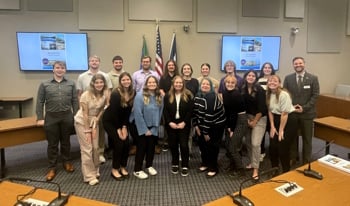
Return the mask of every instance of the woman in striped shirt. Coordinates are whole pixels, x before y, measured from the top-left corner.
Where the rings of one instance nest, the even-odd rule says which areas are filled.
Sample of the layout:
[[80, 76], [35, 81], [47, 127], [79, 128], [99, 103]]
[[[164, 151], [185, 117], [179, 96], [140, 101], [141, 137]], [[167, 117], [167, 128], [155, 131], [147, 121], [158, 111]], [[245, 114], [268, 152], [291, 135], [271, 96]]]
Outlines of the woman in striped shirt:
[[219, 151], [220, 142], [223, 135], [225, 123], [226, 118], [223, 105], [218, 96], [217, 93], [215, 93], [213, 84], [209, 78], [204, 77], [200, 83], [200, 88], [198, 93], [194, 99], [194, 107], [193, 111], [194, 115], [193, 122], [198, 139], [198, 144], [201, 152], [201, 156], [202, 162], [199, 168], [199, 172], [203, 172], [208, 170], [207, 177], [214, 177], [218, 172], [218, 166], [217, 162]]

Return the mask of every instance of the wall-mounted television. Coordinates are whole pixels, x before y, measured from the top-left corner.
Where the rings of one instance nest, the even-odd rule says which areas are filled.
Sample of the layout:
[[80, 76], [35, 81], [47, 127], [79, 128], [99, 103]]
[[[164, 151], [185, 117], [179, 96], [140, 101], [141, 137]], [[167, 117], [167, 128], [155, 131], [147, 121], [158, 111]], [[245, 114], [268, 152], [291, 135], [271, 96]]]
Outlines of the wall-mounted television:
[[19, 63], [19, 67], [21, 71], [52, 71], [54, 61], [62, 61], [66, 63], [67, 71], [86, 71], [88, 68], [88, 48], [87, 33], [75, 33], [53, 32], [16, 32], [17, 40]]
[[275, 70], [279, 69], [280, 48], [281, 42], [281, 36], [242, 36], [226, 35], [222, 35], [222, 51], [221, 68], [222, 70], [224, 65], [227, 60], [233, 60], [236, 64], [237, 68], [235, 69], [238, 71], [256, 70], [260, 70], [263, 63], [267, 62], [271, 62], [273, 65]]

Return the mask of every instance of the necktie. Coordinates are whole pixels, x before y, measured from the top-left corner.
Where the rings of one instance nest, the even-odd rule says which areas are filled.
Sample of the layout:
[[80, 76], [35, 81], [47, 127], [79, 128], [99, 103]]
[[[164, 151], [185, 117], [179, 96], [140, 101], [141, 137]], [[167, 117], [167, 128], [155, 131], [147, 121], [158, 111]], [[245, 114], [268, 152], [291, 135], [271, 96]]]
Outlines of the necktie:
[[300, 75], [298, 75], [298, 82], [297, 80], [298, 89], [301, 90], [302, 88], [302, 83], [303, 85], [302, 80], [302, 76]]

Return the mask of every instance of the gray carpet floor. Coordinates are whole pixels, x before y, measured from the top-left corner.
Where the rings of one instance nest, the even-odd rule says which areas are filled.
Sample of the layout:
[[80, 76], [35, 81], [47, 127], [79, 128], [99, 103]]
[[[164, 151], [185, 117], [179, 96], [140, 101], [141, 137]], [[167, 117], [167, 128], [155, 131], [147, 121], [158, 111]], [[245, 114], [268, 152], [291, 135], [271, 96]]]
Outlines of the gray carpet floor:
[[[171, 153], [167, 151], [155, 156], [154, 166], [158, 171], [158, 175], [149, 178], [145, 180], [140, 180], [133, 176], [124, 181], [116, 181], [110, 176], [111, 170], [111, 160], [100, 166], [100, 184], [94, 186], [90, 186], [83, 182], [80, 166], [80, 154], [78, 141], [74, 135], [71, 139], [72, 147], [72, 153], [73, 163], [76, 169], [73, 173], [66, 173], [62, 167], [58, 167], [58, 174], [53, 181], [60, 184], [62, 193], [67, 193], [72, 192], [74, 195], [105, 202], [125, 206], [143, 205], [144, 206], [175, 206], [179, 205], [194, 206], [201, 205], [219, 198], [223, 196], [228, 192], [232, 193], [239, 190], [240, 182], [252, 175], [249, 170], [244, 178], [232, 178], [226, 172], [221, 169], [217, 176], [209, 179], [205, 177], [205, 173], [197, 173], [196, 170], [200, 163], [200, 156], [198, 147], [194, 146], [190, 162], [190, 171], [189, 176], [183, 177], [179, 174], [175, 175], [170, 172]], [[5, 150], [8, 177], [21, 177], [44, 181], [47, 170], [46, 148], [47, 144], [43, 141], [9, 148]], [[336, 145], [331, 145], [331, 153], [343, 158], [347, 159], [349, 150]], [[228, 164], [224, 149], [221, 149], [219, 157], [219, 164], [222, 169]], [[39, 183], [25, 183], [33, 186], [37, 186], [51, 190], [57, 190], [55, 185]], [[313, 143], [314, 151], [317, 151], [324, 146], [324, 142], [314, 138]], [[267, 157], [261, 164], [261, 171], [270, 168], [270, 163]], [[129, 156], [128, 169], [131, 174], [134, 164], [134, 156]], [[324, 155], [324, 151], [314, 154], [314, 160]], [[245, 187], [254, 184], [248, 182]], [[247, 164], [247, 158], [242, 159]]]

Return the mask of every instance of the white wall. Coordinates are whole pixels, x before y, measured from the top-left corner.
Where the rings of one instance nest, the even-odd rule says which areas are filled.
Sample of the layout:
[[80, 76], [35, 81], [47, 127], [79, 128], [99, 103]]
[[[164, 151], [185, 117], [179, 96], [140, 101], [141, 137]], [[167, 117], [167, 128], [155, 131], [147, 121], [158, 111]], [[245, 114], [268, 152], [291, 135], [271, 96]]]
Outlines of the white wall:
[[[307, 13], [304, 19], [291, 19], [284, 18], [284, 1], [280, 0], [280, 18], [242, 17], [241, 13], [242, 1], [239, 1], [238, 35], [282, 35], [282, 42], [279, 74], [282, 78], [287, 74], [293, 71], [291, 60], [294, 56], [303, 56], [306, 60], [307, 70], [318, 75], [321, 87], [321, 93], [332, 93], [337, 83], [343, 83], [350, 84], [350, 43], [349, 36], [345, 36], [345, 23], [342, 39], [341, 53], [307, 53]], [[74, 7], [73, 12], [35, 12], [26, 10], [26, 1], [22, 0], [22, 7], [21, 11], [0, 11], [0, 35], [1, 55], [0, 96], [34, 96], [34, 102], [25, 107], [25, 115], [34, 115], [37, 88], [41, 80], [53, 77], [51, 72], [46, 73], [20, 72], [18, 66], [17, 48], [15, 35], [16, 31], [48, 31], [79, 32], [78, 21], [78, 1], [74, 0]], [[90, 55], [97, 54], [102, 58], [101, 69], [106, 72], [111, 69], [111, 60], [114, 55], [121, 55], [124, 59], [124, 68], [131, 73], [138, 69], [142, 44], [142, 36], [145, 35], [150, 54], [154, 59], [155, 43], [155, 21], [128, 21], [128, 1], [124, 0], [124, 31], [88, 31]], [[178, 62], [179, 66], [186, 62], [191, 63], [195, 70], [194, 76], [198, 76], [200, 63], [207, 62], [212, 65], [212, 75], [218, 79], [225, 75], [219, 70], [221, 53], [221, 33], [196, 33], [196, 24], [197, 0], [193, 0], [193, 22], [160, 22], [160, 29], [162, 41], [164, 61], [168, 56], [172, 33], [176, 31], [177, 39]], [[300, 32], [293, 38], [290, 34], [290, 29], [293, 25], [300, 28]], [[68, 73], [66, 77], [76, 80], [79, 73]], [[190, 31], [186, 34], [182, 28], [184, 24], [190, 24]], [[340, 11], [328, 11], [336, 13]]]

